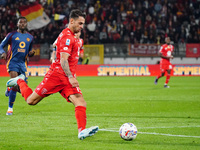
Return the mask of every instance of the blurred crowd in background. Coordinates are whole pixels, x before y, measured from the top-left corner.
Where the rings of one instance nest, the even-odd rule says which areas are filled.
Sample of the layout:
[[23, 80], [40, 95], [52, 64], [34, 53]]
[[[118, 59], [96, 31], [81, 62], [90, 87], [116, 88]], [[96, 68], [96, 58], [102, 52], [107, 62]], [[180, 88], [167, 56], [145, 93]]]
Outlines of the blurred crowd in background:
[[[120, 1], [122, 0], [36, 0], [40, 4], [43, 6], [44, 10], [51, 20], [51, 22], [46, 26], [40, 29], [29, 31], [34, 37], [34, 44], [45, 43], [52, 44], [62, 30], [67, 26], [69, 13], [73, 9], [78, 8], [87, 13], [85, 27], [82, 33], [82, 37], [84, 40], [84, 44], [95, 44], [118, 43], [155, 43], [159, 44], [164, 43], [164, 37], [169, 36], [174, 43], [200, 43], [200, 0], [126, 0]], [[17, 21], [16, 12], [20, 6], [27, 5], [35, 0], [2, 0], [0, 2], [0, 40], [2, 41], [7, 34], [8, 33], [16, 29], [16, 23]], [[61, 14], [66, 16], [63, 20], [54, 21], [54, 14]]]

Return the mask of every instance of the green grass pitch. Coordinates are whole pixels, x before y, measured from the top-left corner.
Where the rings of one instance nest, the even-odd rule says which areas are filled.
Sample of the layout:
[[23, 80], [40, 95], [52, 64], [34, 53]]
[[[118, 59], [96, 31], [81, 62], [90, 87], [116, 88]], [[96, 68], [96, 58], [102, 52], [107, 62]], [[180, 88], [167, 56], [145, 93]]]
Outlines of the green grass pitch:
[[[130, 149], [149, 150], [195, 150], [200, 149], [200, 77], [171, 77], [168, 90], [163, 88], [165, 80], [165, 76], [159, 80], [158, 85], [154, 85], [154, 77], [78, 77], [79, 84], [87, 104], [87, 127], [98, 125], [101, 130], [97, 134], [82, 141], [77, 138], [78, 134], [76, 120], [74, 114], [74, 106], [66, 101], [59, 93], [50, 96], [44, 99], [35, 106], [28, 106], [22, 97], [18, 92], [14, 108], [14, 114], [11, 116], [6, 116], [8, 102], [8, 98], [4, 96], [5, 88], [5, 84], [9, 77], [0, 77], [0, 150], [61, 150], [65, 149], [70, 150], [126, 150]], [[118, 131], [121, 125], [127, 122], [132, 122], [138, 127], [138, 134], [136, 139], [132, 141], [125, 141], [120, 138]], [[42, 81], [43, 77], [29, 77], [29, 86], [34, 89]]]

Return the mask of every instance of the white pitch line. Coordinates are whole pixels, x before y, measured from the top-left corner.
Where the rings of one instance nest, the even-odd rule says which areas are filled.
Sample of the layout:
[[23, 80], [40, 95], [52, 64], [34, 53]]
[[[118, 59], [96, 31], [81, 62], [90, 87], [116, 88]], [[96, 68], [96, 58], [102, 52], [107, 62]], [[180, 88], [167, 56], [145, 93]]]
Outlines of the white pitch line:
[[137, 133], [146, 134], [159, 135], [169, 136], [178, 137], [183, 137], [196, 138], [200, 138], [200, 136], [196, 136], [182, 135], [177, 135], [169, 134], [159, 133], [151, 132], [153, 133], [149, 132], [139, 132]]
[[[173, 126], [165, 127], [167, 126], [161, 127], [141, 127], [137, 129], [153, 129], [156, 128], [154, 129], [159, 128], [157, 129], [162, 128], [196, 128], [200, 127], [200, 126], [196, 125], [198, 126]], [[112, 130], [114, 129], [114, 130], [119, 128], [108, 128]]]
[[[158, 135], [169, 136], [178, 137], [182, 137], [195, 138], [200, 138], [200, 136], [192, 136], [184, 135], [180, 135], [166, 134], [162, 133], [148, 132], [139, 132], [137, 133], [143, 134], [147, 134]], [[99, 131], [104, 131], [115, 132], [119, 132], [119, 131], [108, 129], [99, 129]]]
[[200, 127], [200, 126], [196, 125], [198, 126], [176, 126], [162, 127], [142, 127], [138, 129], [148, 129], [161, 128], [196, 128]]
[[109, 129], [99, 129], [99, 131], [105, 131], [116, 132], [120, 132], [118, 131], [117, 131]]

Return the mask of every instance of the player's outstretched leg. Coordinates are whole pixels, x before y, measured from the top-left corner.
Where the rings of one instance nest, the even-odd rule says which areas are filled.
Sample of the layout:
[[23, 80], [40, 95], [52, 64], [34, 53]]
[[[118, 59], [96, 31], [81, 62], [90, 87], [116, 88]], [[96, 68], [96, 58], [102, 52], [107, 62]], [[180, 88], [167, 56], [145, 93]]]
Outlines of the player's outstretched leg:
[[97, 131], [98, 133], [99, 127], [97, 126], [93, 126], [89, 128], [87, 128], [83, 130], [78, 134], [78, 138], [81, 140], [86, 139], [84, 138], [94, 135]]
[[24, 80], [25, 78], [26, 77], [22, 74], [14, 78], [11, 78], [11, 79], [7, 81], [6, 86], [8, 87], [12, 87], [17, 85], [17, 80], [20, 79]]

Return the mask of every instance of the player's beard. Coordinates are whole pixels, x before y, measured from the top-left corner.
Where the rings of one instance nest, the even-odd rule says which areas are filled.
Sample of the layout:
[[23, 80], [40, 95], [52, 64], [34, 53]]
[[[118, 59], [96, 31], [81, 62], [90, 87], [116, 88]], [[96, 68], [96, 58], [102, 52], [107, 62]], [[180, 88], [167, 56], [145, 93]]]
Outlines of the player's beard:
[[75, 27], [73, 28], [74, 32], [75, 33], [77, 33], [81, 30], [79, 30]]
[[27, 27], [23, 28], [20, 29], [22, 33], [25, 33], [27, 31]]

